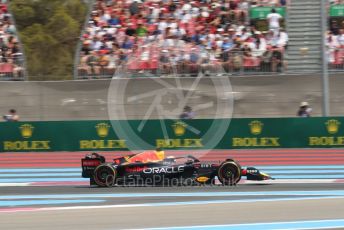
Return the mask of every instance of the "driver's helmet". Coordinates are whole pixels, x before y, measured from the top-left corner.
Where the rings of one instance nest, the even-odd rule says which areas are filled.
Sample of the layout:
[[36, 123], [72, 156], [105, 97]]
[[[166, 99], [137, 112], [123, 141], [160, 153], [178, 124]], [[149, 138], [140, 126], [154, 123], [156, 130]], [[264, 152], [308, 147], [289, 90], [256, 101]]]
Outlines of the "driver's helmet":
[[165, 152], [159, 148], [157, 148], [155, 152], [156, 152], [156, 156], [157, 156], [159, 160], [163, 160], [165, 157]]

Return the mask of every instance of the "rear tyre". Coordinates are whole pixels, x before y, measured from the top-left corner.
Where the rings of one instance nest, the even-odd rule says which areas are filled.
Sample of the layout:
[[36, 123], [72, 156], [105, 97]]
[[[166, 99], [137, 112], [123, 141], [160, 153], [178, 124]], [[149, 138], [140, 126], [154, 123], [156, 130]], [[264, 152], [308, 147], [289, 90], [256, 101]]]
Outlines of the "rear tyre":
[[103, 165], [99, 165], [94, 171], [94, 178], [93, 176], [94, 181], [98, 186], [103, 187], [109, 187], [113, 186], [115, 181], [116, 173], [115, 169], [109, 164], [101, 164]]
[[241, 177], [241, 167], [238, 162], [232, 161], [224, 161], [220, 166], [218, 170], [218, 176], [219, 180], [223, 185], [227, 185], [231, 186], [235, 185], [240, 181]]

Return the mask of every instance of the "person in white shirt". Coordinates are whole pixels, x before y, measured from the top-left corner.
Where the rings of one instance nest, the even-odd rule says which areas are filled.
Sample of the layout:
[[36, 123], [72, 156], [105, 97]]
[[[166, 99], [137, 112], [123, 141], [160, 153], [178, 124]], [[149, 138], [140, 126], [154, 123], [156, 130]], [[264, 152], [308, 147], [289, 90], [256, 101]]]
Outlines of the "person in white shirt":
[[191, 19], [192, 17], [193, 16], [185, 11], [184, 10], [182, 15], [181, 22], [184, 23], [188, 23]]
[[16, 110], [12, 109], [10, 111], [9, 109], [9, 114], [3, 116], [4, 120], [7, 121], [11, 122], [14, 121], [19, 121], [19, 117], [16, 112]]
[[288, 39], [288, 35], [282, 28], [279, 33], [279, 34], [278, 38], [279, 36], [278, 45], [279, 47], [283, 47], [285, 48], [287, 46], [289, 38]]
[[98, 50], [103, 46], [103, 42], [99, 39], [101, 38], [97, 36], [95, 37], [94, 37], [91, 43], [91, 46], [92, 50]]
[[302, 117], [310, 117], [312, 112], [312, 108], [310, 107], [308, 102], [301, 102], [300, 106], [297, 112], [297, 116]]
[[240, 14], [244, 15], [243, 16], [243, 19], [245, 23], [245, 24], [249, 22], [249, 19], [248, 14], [250, 6], [248, 1], [244, 0], [240, 0], [239, 4], [238, 5], [238, 9], [240, 10]]
[[168, 26], [168, 25], [165, 18], [163, 18], [159, 21], [158, 25], [158, 29], [162, 34]]
[[255, 49], [252, 49], [253, 56], [259, 57], [263, 55], [266, 51], [267, 50], [267, 46], [266, 41], [264, 37], [260, 31], [258, 31], [255, 33], [257, 38], [256, 42], [256, 46]]
[[236, 30], [235, 28], [237, 35], [238, 33], [241, 37], [242, 34], [242, 31], [245, 27], [246, 29], [246, 27], [243, 22], [239, 21], [241, 22], [238, 22], [238, 25], [232, 25], [233, 27], [236, 26]]
[[277, 11], [274, 9], [272, 9], [270, 14], [267, 15], [267, 19], [269, 23], [269, 29], [276, 31], [280, 28], [280, 21], [282, 18], [283, 17], [279, 14], [275, 12]]
[[147, 46], [142, 46], [142, 48], [143, 48], [140, 56], [140, 60], [143, 61], [149, 61], [150, 59], [150, 54], [149, 50]]
[[167, 22], [167, 27], [169, 27], [173, 30], [175, 30], [178, 26], [178, 25], [174, 18], [172, 17], [170, 17]]
[[190, 11], [192, 7], [190, 3], [187, 1], [184, 2], [186, 3], [182, 6], [182, 10], [185, 11]]
[[338, 44], [337, 36], [333, 35], [330, 31], [327, 36], [326, 43], [327, 50], [328, 62], [331, 63], [335, 62], [336, 58], [336, 51], [339, 47], [339, 42]]
[[159, 10], [161, 9], [157, 7], [153, 7], [152, 12], [152, 17], [155, 19], [157, 19], [159, 16], [161, 10]]
[[343, 47], [344, 45], [344, 30], [342, 29], [340, 29], [339, 34], [337, 37], [337, 40], [340, 46]]
[[193, 18], [197, 18], [200, 14], [200, 9], [196, 7], [193, 7], [191, 10], [191, 14]]

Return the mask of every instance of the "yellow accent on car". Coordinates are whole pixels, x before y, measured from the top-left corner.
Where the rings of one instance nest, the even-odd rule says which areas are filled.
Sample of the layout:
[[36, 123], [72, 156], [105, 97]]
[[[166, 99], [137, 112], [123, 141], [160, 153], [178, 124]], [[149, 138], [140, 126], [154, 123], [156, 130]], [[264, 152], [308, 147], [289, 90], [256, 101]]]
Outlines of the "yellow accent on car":
[[163, 151], [156, 151], [156, 154], [159, 159], [159, 160], [163, 160], [165, 157], [165, 152]]
[[261, 172], [259, 173], [264, 176], [269, 177], [269, 175]]
[[196, 178], [196, 181], [200, 183], [204, 183], [208, 181], [210, 178], [206, 177], [202, 176], [204, 177], [200, 177]]

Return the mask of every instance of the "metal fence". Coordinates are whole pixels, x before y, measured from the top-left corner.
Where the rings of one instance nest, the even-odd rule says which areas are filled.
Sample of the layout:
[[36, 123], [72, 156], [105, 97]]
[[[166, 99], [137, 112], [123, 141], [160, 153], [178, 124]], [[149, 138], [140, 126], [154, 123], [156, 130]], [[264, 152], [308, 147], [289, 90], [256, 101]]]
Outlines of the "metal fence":
[[[16, 51], [3, 53], [0, 57], [0, 81], [9, 80], [20, 81], [27, 80], [27, 73], [25, 60], [24, 49], [21, 41], [17, 30], [14, 34], [6, 32], [2, 35], [7, 39], [8, 37], [12, 37], [18, 42], [13, 44], [18, 50]], [[10, 2], [9, 0], [1, 0], [2, 4], [3, 4], [7, 10], [0, 14], [0, 23], [3, 23], [8, 16], [9, 21], [15, 25], [16, 25], [16, 22], [11, 11]], [[5, 50], [11, 50], [10, 47], [4, 46]]]
[[[163, 88], [167, 88], [166, 95], [160, 103], [165, 111], [169, 111], [174, 115], [178, 116], [182, 110], [175, 110], [180, 101], [179, 97], [175, 97], [177, 91], [173, 90], [176, 86], [176, 81], [180, 81], [181, 88], [184, 96], [190, 92], [191, 97], [188, 103], [196, 114], [196, 118], [213, 118], [217, 114], [217, 109], [206, 109], [200, 105], [206, 105], [210, 102], [228, 104], [228, 97], [234, 96], [235, 100], [233, 111], [233, 117], [294, 117], [301, 101], [308, 101], [313, 109], [312, 116], [321, 116], [322, 95], [321, 80], [318, 74], [283, 75], [277, 78], [273, 75], [241, 77], [233, 76], [229, 77], [234, 94], [227, 94], [219, 93], [214, 86], [216, 79], [207, 77], [199, 78], [196, 88], [191, 90], [196, 79], [184, 77], [159, 79], [161, 78], [116, 79], [69, 81], [24, 81], [15, 83], [7, 81], [0, 84], [0, 97], [5, 99], [0, 100], [0, 108], [1, 114], [6, 114], [10, 108], [16, 109], [22, 121], [28, 121], [39, 120], [43, 121], [52, 120], [108, 120], [111, 113], [107, 104], [118, 102], [118, 109], [121, 110], [122, 106], [126, 106], [124, 116], [118, 115], [118, 119], [143, 119], [155, 95], [141, 99], [138, 95], [144, 95], [148, 92], [154, 92]], [[343, 76], [339, 74], [331, 76], [330, 88], [331, 116], [342, 116], [344, 112], [342, 86], [344, 82]], [[109, 94], [109, 85], [116, 85], [123, 88], [123, 94], [114, 92]], [[160, 119], [157, 108], [151, 114], [151, 119]], [[167, 86], [174, 86], [169, 92]], [[109, 95], [114, 95], [110, 101]], [[129, 98], [136, 99], [127, 102]], [[116, 101], [116, 95], [120, 95]], [[116, 114], [122, 114], [118, 110]], [[160, 84], [163, 79], [163, 85]]]
[[286, 65], [284, 59], [284, 51], [280, 49], [272, 49], [264, 51], [243, 51], [241, 50], [221, 51], [191, 48], [190, 50], [174, 48], [166, 49], [162, 49], [158, 47], [144, 47], [135, 51], [129, 55], [111, 53], [107, 54], [102, 53], [83, 55], [78, 66], [78, 78], [83, 79], [121, 77], [153, 77], [176, 76], [196, 76], [201, 73], [207, 75], [221, 75], [226, 74], [233, 75], [238, 74], [281, 73], [285, 71]]
[[344, 48], [329, 48], [328, 51], [328, 60], [329, 70], [333, 72], [340, 72], [344, 71]]
[[23, 56], [22, 54], [17, 54], [19, 55], [15, 55], [15, 57], [7, 58], [9, 57], [0, 57], [0, 80], [25, 80], [25, 68]]

